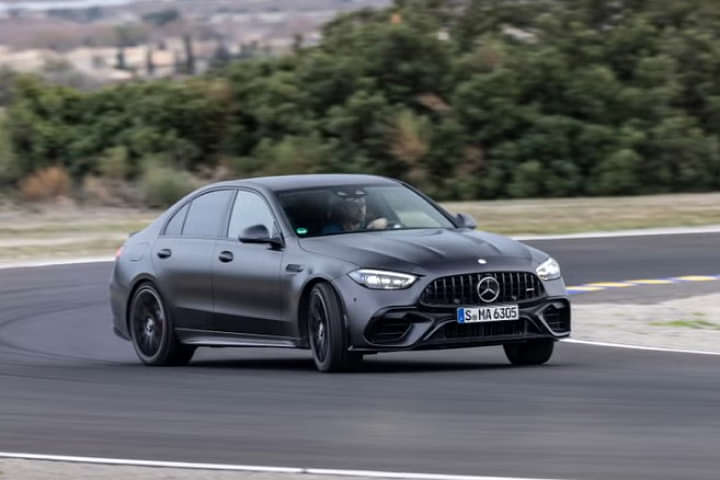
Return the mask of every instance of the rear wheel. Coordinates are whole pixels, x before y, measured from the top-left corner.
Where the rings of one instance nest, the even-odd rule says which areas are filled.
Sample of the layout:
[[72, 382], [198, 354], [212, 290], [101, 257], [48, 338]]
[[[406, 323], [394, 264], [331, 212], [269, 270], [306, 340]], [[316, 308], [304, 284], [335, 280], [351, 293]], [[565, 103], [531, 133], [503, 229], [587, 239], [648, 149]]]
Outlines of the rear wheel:
[[308, 304], [308, 334], [314, 361], [318, 370], [322, 372], [333, 372], [345, 370], [359, 365], [362, 360], [362, 355], [347, 350], [346, 335], [341, 304], [334, 290], [327, 284], [322, 283], [315, 286], [310, 293], [310, 300]]
[[153, 366], [186, 365], [191, 359], [196, 348], [180, 344], [176, 337], [173, 325], [158, 291], [150, 283], [141, 285], [134, 294], [130, 306], [129, 317], [129, 324], [132, 342], [138, 356], [143, 363]]
[[503, 347], [508, 360], [514, 365], [540, 365], [546, 363], [551, 358], [554, 348], [554, 340], [535, 340], [522, 343], [505, 344]]

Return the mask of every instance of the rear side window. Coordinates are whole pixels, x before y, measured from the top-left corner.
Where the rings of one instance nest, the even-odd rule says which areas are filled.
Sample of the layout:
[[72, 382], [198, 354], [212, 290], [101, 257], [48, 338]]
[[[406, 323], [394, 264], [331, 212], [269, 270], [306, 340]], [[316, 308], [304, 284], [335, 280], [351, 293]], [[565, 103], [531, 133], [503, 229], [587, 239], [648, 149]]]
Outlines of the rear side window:
[[183, 236], [215, 238], [219, 236], [224, 226], [228, 204], [233, 194], [232, 190], [220, 190], [204, 194], [193, 200], [189, 208], [182, 233]]
[[188, 209], [188, 203], [177, 212], [175, 214], [167, 225], [165, 231], [165, 235], [172, 236], [180, 236], [185, 219]]

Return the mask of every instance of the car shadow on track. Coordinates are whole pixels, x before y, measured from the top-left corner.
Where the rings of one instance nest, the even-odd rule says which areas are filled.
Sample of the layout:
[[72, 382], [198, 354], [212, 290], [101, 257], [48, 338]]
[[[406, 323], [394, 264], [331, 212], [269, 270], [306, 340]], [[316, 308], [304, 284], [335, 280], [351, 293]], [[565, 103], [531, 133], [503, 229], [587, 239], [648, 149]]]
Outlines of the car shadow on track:
[[[457, 361], [453, 362], [441, 361], [422, 361], [380, 360], [372, 359], [364, 362], [359, 366], [342, 373], [351, 374], [363, 374], [398, 373], [404, 374], [457, 371], [470, 371], [513, 370], [537, 367], [515, 367], [509, 364], [499, 363]], [[312, 359], [281, 359], [263, 358], [261, 359], [243, 359], [203, 360], [193, 361], [188, 368], [205, 369], [267, 370], [304, 371], [311, 372], [316, 370]]]

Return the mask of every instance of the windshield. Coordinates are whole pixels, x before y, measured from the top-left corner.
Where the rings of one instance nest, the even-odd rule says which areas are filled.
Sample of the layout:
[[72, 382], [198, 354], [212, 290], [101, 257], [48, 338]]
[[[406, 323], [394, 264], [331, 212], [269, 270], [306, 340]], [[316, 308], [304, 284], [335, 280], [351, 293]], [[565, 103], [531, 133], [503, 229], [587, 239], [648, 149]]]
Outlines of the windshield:
[[308, 237], [355, 232], [373, 231], [395, 229], [454, 228], [450, 220], [433, 205], [408, 188], [398, 185], [339, 186], [279, 192], [278, 198], [295, 232], [302, 237]]

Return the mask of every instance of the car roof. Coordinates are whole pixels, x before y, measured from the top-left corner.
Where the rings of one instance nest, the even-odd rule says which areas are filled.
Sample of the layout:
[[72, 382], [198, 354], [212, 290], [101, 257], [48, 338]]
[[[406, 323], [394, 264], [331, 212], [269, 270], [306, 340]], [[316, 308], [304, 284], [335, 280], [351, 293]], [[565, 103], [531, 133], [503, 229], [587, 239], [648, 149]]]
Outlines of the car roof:
[[269, 189], [273, 191], [277, 191], [334, 186], [360, 185], [371, 184], [384, 184], [388, 185], [397, 184], [397, 181], [389, 178], [374, 175], [352, 174], [303, 174], [297, 175], [269, 176], [235, 180], [221, 183], [224, 185], [239, 186], [261, 186]]

